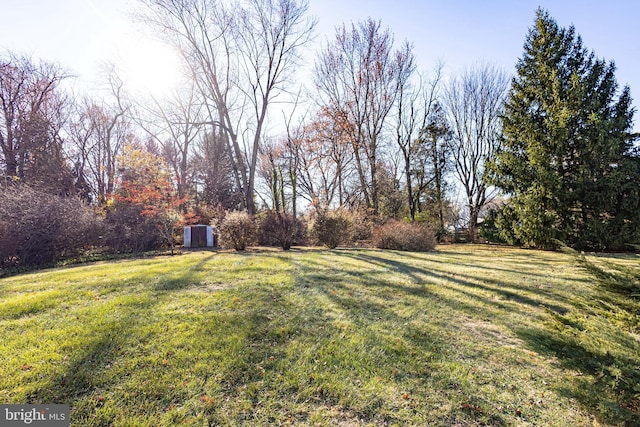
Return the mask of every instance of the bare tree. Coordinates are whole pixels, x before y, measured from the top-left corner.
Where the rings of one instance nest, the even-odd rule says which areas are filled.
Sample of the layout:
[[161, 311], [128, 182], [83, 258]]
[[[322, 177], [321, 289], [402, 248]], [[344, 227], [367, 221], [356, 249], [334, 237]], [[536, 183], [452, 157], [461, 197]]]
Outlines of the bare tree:
[[63, 140], [60, 132], [67, 116], [66, 109], [68, 102], [59, 89], [60, 84], [67, 75], [58, 65], [43, 62], [37, 63], [26, 57], [9, 53], [0, 58], [0, 150], [4, 176], [15, 177], [25, 182], [38, 180], [45, 184], [51, 185], [65, 186], [69, 185], [58, 181], [68, 179], [64, 175], [67, 168], [63, 148]]
[[334, 205], [343, 206], [349, 198], [348, 193], [348, 177], [353, 170], [351, 169], [353, 156], [350, 141], [351, 130], [350, 123], [337, 112], [322, 108], [303, 128], [292, 149], [297, 157], [298, 181], [301, 196], [308, 200], [313, 206], [322, 210]]
[[77, 105], [77, 112], [68, 127], [69, 139], [73, 146], [77, 174], [85, 180], [92, 194], [92, 198], [100, 206], [104, 205], [115, 190], [117, 173], [117, 160], [125, 144], [131, 140], [132, 128], [127, 116], [130, 107], [124, 102], [123, 84], [116, 74], [112, 73], [108, 75], [108, 82], [112, 97], [111, 101], [97, 100], [86, 97]]
[[[191, 85], [185, 89], [174, 91], [169, 99], [163, 101], [153, 98], [144, 103], [139, 103], [135, 120], [146, 131], [147, 135], [156, 141], [162, 148], [162, 154], [172, 170], [179, 199], [185, 199], [194, 188], [194, 171], [192, 163], [197, 140], [206, 136], [202, 130], [206, 128], [203, 123], [204, 107], [200, 94], [195, 85]], [[182, 205], [183, 210], [187, 205]]]
[[505, 72], [491, 65], [480, 65], [465, 71], [459, 78], [452, 80], [445, 93], [444, 104], [449, 121], [449, 126], [452, 132], [451, 147], [456, 174], [465, 192], [469, 217], [468, 226], [471, 239], [475, 238], [479, 214], [483, 206], [490, 202], [493, 196], [484, 179], [485, 173], [485, 162], [495, 154], [500, 142], [501, 122], [500, 118], [509, 80]]
[[[397, 103], [394, 120], [395, 120], [396, 141], [402, 157], [406, 182], [407, 199], [409, 207], [411, 221], [415, 221], [415, 216], [418, 209], [420, 191], [415, 192], [413, 179], [416, 172], [416, 157], [421, 151], [421, 145], [425, 142], [422, 137], [427, 126], [427, 122], [438, 96], [439, 85], [441, 78], [443, 65], [439, 63], [435, 69], [434, 75], [429, 82], [424, 82], [421, 77], [417, 85], [413, 82], [411, 69], [399, 75]], [[421, 182], [421, 187], [426, 183]], [[417, 172], [422, 173], [423, 169]]]
[[[284, 145], [281, 140], [273, 139], [267, 139], [261, 144], [260, 151], [260, 158], [258, 162], [258, 172], [266, 183], [269, 189], [269, 193], [271, 200], [271, 208], [276, 212], [284, 212], [286, 208], [285, 188], [283, 171], [284, 149]], [[268, 202], [264, 201], [265, 205]]]
[[228, 210], [237, 210], [242, 209], [243, 203], [242, 193], [238, 187], [227, 142], [215, 129], [207, 132], [197, 140], [193, 158], [195, 201], [197, 206], [201, 200], [211, 206], [221, 206]]
[[315, 82], [324, 106], [346, 118], [352, 123], [350, 139], [355, 157], [355, 162], [363, 196], [367, 205], [377, 213], [379, 208], [377, 174], [380, 141], [387, 117], [396, 99], [398, 92], [398, 83], [404, 79], [403, 74], [410, 73], [413, 67], [412, 47], [406, 43], [399, 50], [393, 51], [393, 37], [391, 31], [382, 29], [379, 21], [369, 19], [356, 25], [354, 23], [349, 31], [346, 26], [338, 29], [335, 40], [321, 52], [315, 66]]
[[[304, 116], [300, 118], [300, 122], [295, 127], [292, 122], [295, 112], [295, 108], [288, 117], [285, 114], [285, 120], [286, 136], [284, 141], [285, 161], [291, 189], [291, 213], [295, 219], [297, 216], [297, 204], [299, 188], [298, 179], [298, 172], [300, 169], [300, 164], [299, 147], [304, 136], [304, 128], [302, 124], [305, 120]], [[297, 108], [297, 99], [295, 105]]]
[[276, 97], [283, 93], [300, 58], [300, 48], [309, 41], [316, 22], [306, 17], [308, 6], [307, 0], [246, 0], [233, 4], [211, 0], [142, 0], [148, 7], [148, 12], [142, 17], [144, 21], [161, 30], [171, 43], [178, 47], [189, 66], [195, 80], [205, 99], [208, 115], [208, 123], [215, 125], [228, 143], [237, 182], [243, 190], [245, 207], [251, 215], [255, 209], [253, 198], [259, 149], [269, 108]]
[[[294, 219], [297, 217], [298, 209], [299, 185], [299, 173], [301, 169], [301, 148], [305, 135], [305, 122], [308, 111], [301, 115], [297, 113], [301, 98], [300, 95], [302, 90], [300, 90], [297, 95], [292, 109], [287, 113], [282, 111], [286, 132], [281, 141], [282, 149], [282, 168], [286, 173], [290, 190], [290, 199], [291, 213]], [[298, 120], [294, 124], [294, 119]]]

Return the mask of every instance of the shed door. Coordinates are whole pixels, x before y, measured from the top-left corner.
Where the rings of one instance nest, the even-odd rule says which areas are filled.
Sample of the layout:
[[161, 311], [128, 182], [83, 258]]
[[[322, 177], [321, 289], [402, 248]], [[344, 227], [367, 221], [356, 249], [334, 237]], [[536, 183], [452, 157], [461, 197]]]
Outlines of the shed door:
[[207, 227], [192, 227], [192, 235], [191, 237], [192, 247], [207, 247]]

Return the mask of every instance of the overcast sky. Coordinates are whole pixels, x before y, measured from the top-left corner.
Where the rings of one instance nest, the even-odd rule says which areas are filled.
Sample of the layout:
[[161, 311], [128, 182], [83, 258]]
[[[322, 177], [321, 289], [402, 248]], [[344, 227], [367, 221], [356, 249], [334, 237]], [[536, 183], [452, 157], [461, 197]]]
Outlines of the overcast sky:
[[[628, 84], [638, 106], [640, 98], [640, 2], [615, 0], [603, 1], [581, 0], [483, 0], [473, 1], [449, 0], [310, 0], [311, 13], [318, 18], [318, 45], [334, 35], [335, 27], [371, 17], [379, 20], [395, 34], [396, 41], [408, 40], [413, 43], [419, 68], [429, 71], [440, 58], [446, 63], [445, 74], [453, 75], [465, 67], [481, 61], [494, 63], [512, 73], [517, 60], [521, 55], [526, 34], [534, 19], [536, 9], [539, 5], [548, 10], [562, 27], [574, 24], [586, 47], [595, 51], [598, 57], [614, 60], [618, 68], [616, 76], [620, 85]], [[71, 70], [79, 84], [91, 87], [99, 78], [102, 62], [122, 60], [132, 69], [139, 69], [138, 76], [160, 68], [169, 69], [167, 55], [151, 41], [140, 35], [126, 13], [137, 3], [133, 0], [0, 0], [0, 49], [29, 54], [36, 58], [57, 62]], [[170, 80], [169, 76], [158, 76], [158, 81], [163, 78]]]

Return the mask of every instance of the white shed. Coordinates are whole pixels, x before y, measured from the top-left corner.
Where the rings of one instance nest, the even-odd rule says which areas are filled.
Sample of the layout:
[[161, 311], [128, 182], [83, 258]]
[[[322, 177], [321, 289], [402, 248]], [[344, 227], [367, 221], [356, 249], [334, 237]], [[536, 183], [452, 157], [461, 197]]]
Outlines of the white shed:
[[184, 248], [213, 247], [215, 246], [215, 240], [212, 226], [204, 225], [184, 226]]

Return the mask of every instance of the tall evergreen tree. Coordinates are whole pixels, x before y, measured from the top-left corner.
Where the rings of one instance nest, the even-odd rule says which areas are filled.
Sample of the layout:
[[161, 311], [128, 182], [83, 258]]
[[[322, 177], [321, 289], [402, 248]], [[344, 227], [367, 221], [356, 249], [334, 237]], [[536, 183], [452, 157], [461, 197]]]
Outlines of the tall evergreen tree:
[[633, 112], [629, 87], [625, 87], [619, 92], [614, 74], [616, 65], [597, 58], [585, 48], [574, 27], [561, 28], [545, 10], [537, 9], [535, 24], [529, 31], [505, 107], [502, 148], [490, 166], [490, 181], [511, 195], [510, 202], [499, 217], [498, 224], [507, 240], [529, 246], [553, 247], [556, 238], [576, 247], [602, 249], [620, 249], [627, 243], [637, 240], [640, 233], [638, 184], [640, 177], [638, 154], [634, 151]]

